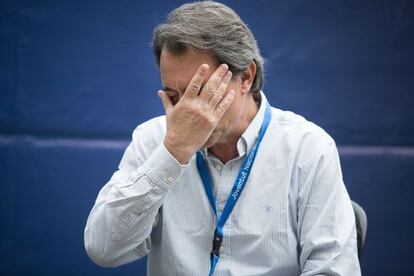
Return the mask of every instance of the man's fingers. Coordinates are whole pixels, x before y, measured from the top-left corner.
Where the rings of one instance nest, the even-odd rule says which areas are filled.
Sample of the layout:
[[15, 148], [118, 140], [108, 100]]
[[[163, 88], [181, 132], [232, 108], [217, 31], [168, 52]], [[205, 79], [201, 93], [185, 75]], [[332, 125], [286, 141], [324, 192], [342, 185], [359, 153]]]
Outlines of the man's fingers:
[[188, 85], [184, 94], [183, 97], [194, 97], [198, 95], [203, 83], [204, 79], [209, 68], [209, 64], [202, 64], [198, 69]]
[[227, 71], [227, 72], [216, 90], [213, 92], [209, 102], [210, 106], [215, 108], [217, 105], [222, 99], [227, 89], [232, 77], [232, 73], [231, 71]]
[[173, 106], [172, 100], [170, 98], [167, 94], [167, 93], [161, 90], [158, 91], [158, 96], [160, 97], [163, 104], [164, 108], [166, 112], [167, 113]]
[[225, 77], [228, 70], [228, 65], [226, 64], [221, 64], [211, 76], [204, 86], [204, 87], [200, 95], [206, 99], [209, 100], [215, 93], [223, 79]]
[[232, 88], [223, 98], [217, 106], [215, 110], [215, 114], [219, 120], [221, 118], [230, 106], [234, 99], [235, 93], [235, 92]]

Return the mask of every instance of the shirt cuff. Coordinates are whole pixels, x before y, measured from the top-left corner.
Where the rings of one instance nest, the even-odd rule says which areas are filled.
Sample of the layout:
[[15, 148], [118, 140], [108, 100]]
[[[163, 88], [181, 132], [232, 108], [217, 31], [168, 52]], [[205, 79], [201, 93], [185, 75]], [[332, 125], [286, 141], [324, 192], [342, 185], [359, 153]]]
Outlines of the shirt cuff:
[[174, 158], [166, 148], [163, 141], [156, 149], [143, 165], [143, 170], [144, 174], [148, 177], [153, 184], [159, 188], [164, 191], [168, 190], [171, 186], [177, 182], [184, 171], [189, 165], [189, 163], [182, 165]]

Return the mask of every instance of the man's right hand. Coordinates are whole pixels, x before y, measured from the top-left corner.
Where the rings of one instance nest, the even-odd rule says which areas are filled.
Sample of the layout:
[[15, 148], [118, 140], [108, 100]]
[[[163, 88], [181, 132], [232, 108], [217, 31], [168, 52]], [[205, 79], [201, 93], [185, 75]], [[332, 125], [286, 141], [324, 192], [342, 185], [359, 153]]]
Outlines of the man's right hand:
[[165, 91], [158, 91], [165, 109], [167, 129], [164, 144], [168, 151], [182, 164], [187, 164], [194, 153], [204, 145], [222, 117], [228, 109], [234, 98], [235, 91], [231, 90], [227, 93], [226, 92], [232, 76], [226, 64], [220, 65], [202, 88], [202, 85], [209, 68], [208, 64], [203, 64], [198, 69], [186, 89], [184, 94], [176, 105], [173, 105], [172, 101]]

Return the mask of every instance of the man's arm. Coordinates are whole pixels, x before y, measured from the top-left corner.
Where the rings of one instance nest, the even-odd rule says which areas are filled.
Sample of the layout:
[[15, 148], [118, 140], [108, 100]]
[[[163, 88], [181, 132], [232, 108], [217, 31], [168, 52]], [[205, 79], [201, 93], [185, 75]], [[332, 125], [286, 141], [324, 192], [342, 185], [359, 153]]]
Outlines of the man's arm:
[[157, 214], [166, 193], [177, 181], [184, 169], [166, 149], [162, 142], [152, 153], [149, 147], [141, 142], [144, 134], [139, 127], [133, 132], [133, 139], [125, 152], [118, 169], [107, 184], [103, 187], [88, 218], [84, 234], [84, 240], [87, 253], [96, 264], [106, 267], [113, 267], [128, 263], [148, 254], [151, 246], [150, 234], [157, 221]]
[[338, 153], [333, 140], [326, 144], [316, 158], [302, 168], [305, 176], [300, 183], [298, 206], [298, 221], [299, 231], [298, 236], [300, 240], [300, 264], [302, 271], [302, 276], [317, 275], [350, 275], [355, 276], [361, 274], [357, 251], [355, 219], [353, 210], [350, 199], [343, 182]]
[[232, 75], [227, 65], [220, 65], [202, 88], [205, 77], [209, 68], [207, 64], [203, 64], [197, 70], [180, 101], [175, 106], [165, 92], [161, 91], [159, 93], [166, 111], [166, 133], [163, 141], [151, 154], [145, 142], [141, 142], [141, 138], [153, 135], [161, 135], [161, 133], [140, 133], [139, 127], [134, 133], [132, 142], [127, 149], [118, 169], [100, 192], [88, 219], [84, 235], [86, 251], [94, 262], [101, 266], [112, 267], [131, 262], [149, 253], [151, 244], [150, 235], [153, 227], [156, 223], [158, 211], [162, 204], [164, 197], [172, 185], [177, 182], [185, 166], [197, 150], [202, 147], [234, 99], [234, 90], [226, 92]]

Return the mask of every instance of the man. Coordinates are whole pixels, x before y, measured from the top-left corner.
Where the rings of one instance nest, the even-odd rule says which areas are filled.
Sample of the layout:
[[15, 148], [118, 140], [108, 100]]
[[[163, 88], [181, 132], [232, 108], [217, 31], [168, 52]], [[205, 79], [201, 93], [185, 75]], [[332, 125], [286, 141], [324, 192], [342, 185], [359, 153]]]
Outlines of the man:
[[148, 275], [360, 275], [357, 251], [355, 220], [350, 200], [343, 182], [337, 150], [333, 139], [320, 128], [296, 114], [270, 107], [261, 89], [263, 84], [263, 61], [252, 33], [233, 10], [217, 2], [206, 1], [183, 5], [169, 15], [166, 23], [158, 26], [154, 31], [153, 44], [164, 87], [159, 93], [167, 115], [145, 122], [136, 128], [117, 170], [100, 192], [88, 219], [85, 231], [85, 247], [92, 260], [101, 266], [113, 267], [134, 261], [148, 254]]

